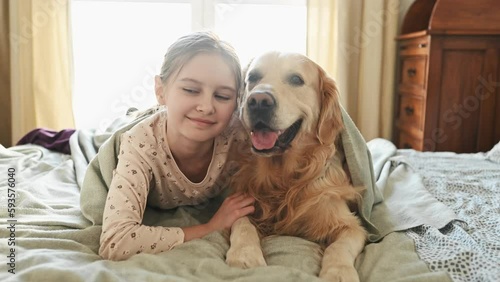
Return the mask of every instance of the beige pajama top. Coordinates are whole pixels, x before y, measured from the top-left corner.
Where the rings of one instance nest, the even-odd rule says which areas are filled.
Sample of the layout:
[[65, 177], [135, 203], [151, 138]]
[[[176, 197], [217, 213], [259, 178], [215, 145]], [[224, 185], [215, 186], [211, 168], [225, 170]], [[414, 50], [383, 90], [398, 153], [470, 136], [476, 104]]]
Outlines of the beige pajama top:
[[140, 252], [151, 253], [157, 253], [169, 250], [184, 241], [184, 234], [182, 229], [178, 227], [148, 226], [142, 224], [146, 204], [156, 208], [169, 209], [184, 205], [195, 205], [200, 204], [217, 195], [228, 184], [229, 178], [235, 169], [235, 163], [227, 160], [229, 149], [245, 138], [239, 119], [233, 117], [229, 125], [222, 134], [215, 139], [212, 160], [204, 180], [199, 183], [193, 183], [180, 171], [170, 151], [166, 136], [166, 110], [162, 110], [140, 122], [128, 131], [122, 134], [118, 161], [109, 190], [104, 211], [99, 253], [104, 259], [122, 260]]

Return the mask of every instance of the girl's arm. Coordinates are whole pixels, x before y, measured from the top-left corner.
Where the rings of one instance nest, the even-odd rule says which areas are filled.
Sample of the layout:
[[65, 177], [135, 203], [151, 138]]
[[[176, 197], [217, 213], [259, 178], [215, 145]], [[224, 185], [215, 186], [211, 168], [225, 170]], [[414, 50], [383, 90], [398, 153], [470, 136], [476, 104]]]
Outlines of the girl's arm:
[[99, 253], [103, 258], [113, 260], [124, 260], [135, 254], [143, 252], [150, 253], [156, 253], [167, 251], [183, 242], [202, 237], [214, 231], [229, 228], [235, 220], [254, 211], [253, 203], [254, 199], [241, 195], [233, 195], [227, 198], [216, 213], [208, 223], [200, 225], [182, 228], [176, 227], [148, 226], [142, 224], [151, 180], [153, 176], [150, 167], [138, 145], [136, 146], [129, 136], [141, 134], [125, 132], [122, 136], [122, 140], [118, 162], [108, 193], [103, 216], [103, 227], [101, 236]]
[[138, 136], [138, 133], [126, 132], [122, 136], [118, 161], [108, 193], [103, 216], [103, 228], [101, 233], [99, 254], [105, 259], [118, 260], [126, 259], [135, 254], [143, 252], [150, 253], [157, 253], [169, 250], [184, 241], [184, 233], [182, 229], [175, 227], [147, 226], [142, 224], [148, 195], [150, 182], [153, 176], [149, 166], [145, 160], [144, 153], [133, 140], [132, 135]]

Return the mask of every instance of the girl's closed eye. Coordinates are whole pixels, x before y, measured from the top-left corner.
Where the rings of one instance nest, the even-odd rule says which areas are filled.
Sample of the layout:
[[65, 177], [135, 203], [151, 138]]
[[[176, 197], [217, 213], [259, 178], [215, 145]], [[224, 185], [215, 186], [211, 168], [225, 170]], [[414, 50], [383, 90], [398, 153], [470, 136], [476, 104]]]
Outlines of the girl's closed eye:
[[232, 96], [230, 95], [224, 94], [220, 94], [216, 93], [215, 96], [216, 99], [224, 101], [228, 101], [231, 100]]
[[196, 89], [190, 88], [182, 88], [183, 91], [188, 93], [193, 94], [199, 93], [200, 92]]

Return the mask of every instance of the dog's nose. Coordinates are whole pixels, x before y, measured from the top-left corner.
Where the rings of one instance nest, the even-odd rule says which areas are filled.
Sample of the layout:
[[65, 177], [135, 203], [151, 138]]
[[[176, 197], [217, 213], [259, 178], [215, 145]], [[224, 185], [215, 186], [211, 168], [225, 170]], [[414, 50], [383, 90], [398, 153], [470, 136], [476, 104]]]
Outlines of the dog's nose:
[[269, 110], [273, 109], [275, 105], [275, 101], [272, 95], [266, 92], [259, 92], [251, 94], [247, 102], [247, 107], [248, 105], [249, 110]]

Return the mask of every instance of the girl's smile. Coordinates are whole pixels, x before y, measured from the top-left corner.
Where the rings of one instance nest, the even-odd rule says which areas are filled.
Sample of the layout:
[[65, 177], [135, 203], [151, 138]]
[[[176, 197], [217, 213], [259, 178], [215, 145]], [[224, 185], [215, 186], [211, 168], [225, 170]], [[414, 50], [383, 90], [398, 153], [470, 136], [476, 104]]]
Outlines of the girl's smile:
[[217, 123], [216, 121], [206, 120], [208, 119], [196, 118], [191, 118], [188, 116], [187, 118], [192, 121], [192, 122], [198, 126], [203, 127], [209, 127]]

